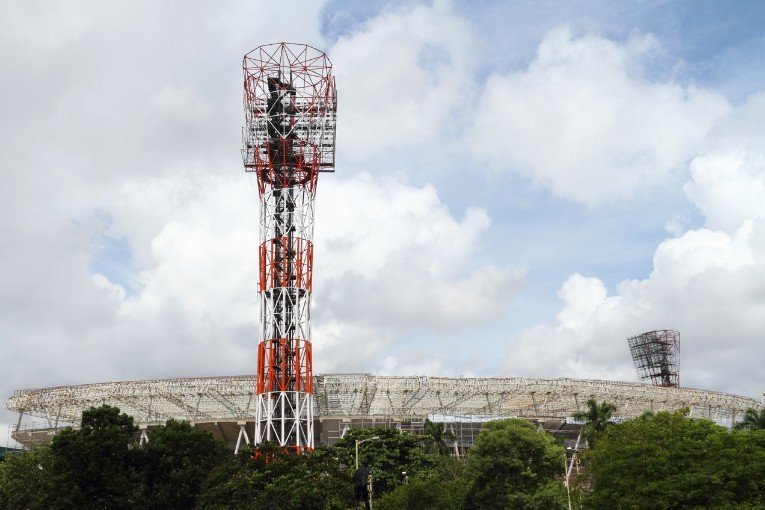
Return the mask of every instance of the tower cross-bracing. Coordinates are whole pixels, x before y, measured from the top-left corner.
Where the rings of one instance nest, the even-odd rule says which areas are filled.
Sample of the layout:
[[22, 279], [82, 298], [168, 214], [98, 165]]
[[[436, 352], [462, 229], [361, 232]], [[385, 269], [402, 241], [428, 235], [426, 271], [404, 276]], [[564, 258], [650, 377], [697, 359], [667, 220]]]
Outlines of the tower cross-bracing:
[[245, 170], [256, 173], [260, 198], [260, 243], [259, 247], [260, 337], [258, 348], [256, 424], [255, 443], [269, 441], [296, 453], [313, 448], [313, 385], [310, 311], [313, 276], [313, 246], [314, 200], [319, 172], [334, 171], [336, 92], [330, 61], [324, 53], [307, 45], [277, 43], [258, 47], [244, 56], [244, 104], [246, 124], [243, 135], [243, 159]]

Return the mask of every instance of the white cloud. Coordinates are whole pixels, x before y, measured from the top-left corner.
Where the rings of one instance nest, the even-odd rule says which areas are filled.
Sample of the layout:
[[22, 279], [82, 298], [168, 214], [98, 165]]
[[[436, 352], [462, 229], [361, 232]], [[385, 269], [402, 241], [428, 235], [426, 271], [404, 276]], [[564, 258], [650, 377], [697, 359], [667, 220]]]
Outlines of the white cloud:
[[[72, 235], [80, 234], [80, 254], [64, 268], [56, 268], [50, 275], [66, 274], [60, 289], [44, 279], [34, 286], [34, 300], [24, 303], [19, 290], [29, 283], [20, 279], [18, 289], [5, 284], [3, 300], [24, 308], [30, 317], [4, 316], [6, 330], [17, 331], [26, 341], [10, 352], [18, 367], [35, 366], [45, 377], [28, 380], [28, 372], [9, 369], [8, 379], [30, 385], [97, 381], [103, 379], [182, 376], [253, 372], [256, 365], [257, 325], [258, 222], [256, 177], [237, 170], [226, 176], [200, 169], [155, 177], [137, 176], [103, 196], [93, 211], [110, 221], [71, 226]], [[414, 187], [393, 179], [360, 175], [353, 177], [331, 176], [320, 186], [316, 235], [314, 334], [317, 371], [372, 371], [382, 349], [394, 345], [405, 332], [462, 328], [497, 314], [522, 284], [522, 270], [479, 264], [471, 260], [482, 251], [482, 239], [491, 221], [484, 210], [470, 207], [461, 219], [453, 217], [432, 186]], [[133, 275], [129, 289], [101, 274], [89, 275], [88, 262], [94, 248], [88, 239], [101, 233], [123, 240], [133, 253]], [[39, 315], [44, 319], [35, 321], [36, 335], [24, 321]], [[42, 310], [38, 305], [49, 301], [55, 304]]]
[[687, 228], [688, 221], [682, 214], [675, 213], [671, 218], [666, 221], [664, 225], [664, 229], [669, 233], [676, 237], [681, 235]]
[[427, 359], [419, 359], [414, 362], [409, 358], [407, 358], [407, 363], [401, 363], [397, 357], [393, 356], [388, 356], [383, 359], [380, 368], [376, 373], [378, 375], [399, 375], [403, 374], [416, 375], [447, 376], [441, 355], [437, 354], [428, 356]]
[[525, 70], [489, 76], [477, 108], [471, 134], [472, 144], [480, 158], [496, 171], [516, 171], [526, 175], [539, 184], [550, 188], [555, 195], [591, 205], [612, 202], [633, 196], [661, 183], [670, 173], [681, 168], [702, 145], [709, 130], [729, 108], [725, 99], [716, 93], [670, 81], [654, 82], [641, 76], [640, 67], [653, 53], [658, 44], [651, 36], [635, 37], [622, 44], [593, 35], [574, 37], [568, 28], [551, 31], [541, 44], [534, 59]]
[[523, 270], [479, 264], [472, 260], [482, 252], [482, 238], [491, 223], [485, 210], [470, 207], [460, 221], [453, 217], [432, 186], [413, 187], [391, 179], [378, 179], [362, 174], [346, 181], [334, 180], [320, 190], [317, 217], [317, 266], [322, 268], [316, 276], [320, 319], [328, 314], [346, 321], [363, 323], [386, 329], [424, 328], [442, 330], [462, 327], [466, 324], [496, 316], [510, 297], [517, 292], [523, 281]]
[[26, 2], [6, 2], [3, 7], [3, 16], [0, 16], [0, 42], [15, 45], [22, 50], [21, 56], [34, 52], [42, 52], [49, 55], [54, 54], [60, 47], [78, 39], [89, 27], [90, 21], [81, 9], [71, 8], [71, 2], [49, 2], [44, 5], [40, 4], [31, 5]]
[[698, 207], [704, 215], [708, 226], [732, 233], [748, 218], [765, 216], [765, 148], [762, 143], [765, 138], [765, 92], [752, 97], [726, 117], [715, 130], [713, 140], [708, 150], [694, 158], [690, 166], [692, 180], [684, 186], [688, 199]]
[[606, 289], [600, 279], [573, 274], [564, 283], [557, 294], [565, 303], [552, 325], [538, 325], [523, 332], [519, 340], [511, 345], [510, 352], [504, 367], [507, 373], [515, 375], [579, 377], [615, 379], [629, 378], [623, 362], [625, 346], [622, 337], [626, 339], [606, 313], [619, 307], [620, 297], [607, 297]]
[[600, 279], [571, 275], [558, 293], [565, 305], [551, 324], [542, 324], [524, 331], [508, 357], [505, 367], [512, 373], [543, 375], [555, 374], [581, 377], [635, 379], [626, 342], [629, 336], [656, 329], [675, 329], [681, 332], [681, 384], [741, 393], [759, 398], [765, 373], [761, 361], [765, 355], [762, 333], [765, 329], [765, 154], [761, 141], [765, 138], [765, 94], [757, 94], [727, 114], [710, 132], [706, 146], [700, 148], [690, 164], [690, 180], [685, 186], [686, 195], [703, 213], [707, 228], [685, 230], [683, 218], [674, 217], [666, 225], [674, 237], [660, 243], [654, 253], [652, 270], [648, 278], [622, 281], [610, 297]]
[[[402, 333], [416, 329], [459, 328], [497, 314], [523, 281], [521, 270], [471, 264], [470, 259], [480, 251], [480, 239], [490, 222], [484, 210], [470, 208], [461, 221], [452, 217], [431, 186], [416, 188], [391, 179], [376, 179], [364, 174], [346, 179], [338, 176], [320, 187], [316, 233], [314, 335], [317, 370], [346, 371], [371, 370], [382, 347], [393, 345]], [[125, 236], [131, 246], [141, 243], [150, 246], [149, 254], [142, 257], [145, 265], [137, 276], [139, 292], [116, 303], [115, 319], [108, 329], [92, 332], [94, 347], [97, 337], [110, 337], [109, 353], [94, 353], [94, 357], [107, 356], [115, 363], [130, 351], [142, 353], [142, 373], [222, 370], [251, 372], [255, 364], [254, 348], [257, 342], [257, 196], [255, 187], [244, 182], [255, 177], [239, 175], [225, 179], [201, 174], [189, 174], [159, 182], [151, 178], [145, 186], [139, 180], [121, 188], [105, 209], [113, 219], [110, 235]], [[119, 288], [97, 276], [94, 283], [113, 298], [120, 295]], [[168, 202], [166, 194], [144, 191], [150, 189], [179, 189], [182, 200]], [[152, 214], [153, 222], [129, 221]]]
[[595, 278], [586, 278], [578, 274], [574, 274], [566, 281], [558, 292], [558, 296], [564, 301], [565, 305], [557, 317], [557, 321], [561, 326], [574, 332], [581, 332], [587, 325], [586, 320], [606, 299], [607, 291], [602, 282]]
[[176, 86], [172, 85], [167, 85], [160, 90], [153, 98], [150, 102], [151, 106], [155, 108], [155, 112], [160, 115], [166, 115], [174, 120], [178, 122], [179, 126], [190, 125], [201, 122], [210, 122], [212, 116], [215, 112], [211, 105], [205, 101], [195, 89], [189, 85]]
[[[257, 233], [256, 202], [237, 199], [249, 189], [239, 163], [242, 55], [258, 44], [293, 38], [321, 46], [320, 13], [324, 3], [312, 1], [284, 6], [265, 1], [239, 1], [217, 4], [133, 2], [114, 5], [78, 0], [40, 4], [13, 1], [0, 3], [0, 64], [5, 74], [0, 83], [0, 173], [0, 238], [5, 239], [0, 256], [0, 342], [6, 365], [0, 386], [5, 397], [15, 388], [146, 376], [161, 377], [254, 371], [255, 288], [241, 284], [229, 296], [221, 294], [233, 275], [224, 268], [236, 264], [245, 276], [258, 258], [247, 251], [246, 236], [228, 221], [232, 202]], [[101, 248], [101, 234], [125, 239], [133, 254], [135, 292], [102, 274], [92, 274], [91, 263]], [[273, 23], [286, 16], [290, 23]]]
[[359, 31], [340, 38], [330, 51], [340, 96], [338, 135], [338, 150], [356, 160], [381, 154], [393, 148], [397, 150], [419, 148], [442, 138], [443, 134], [461, 128], [458, 112], [469, 105], [474, 87], [471, 71], [477, 66], [472, 54], [474, 43], [471, 26], [452, 9], [450, 2], [436, 1], [430, 6], [418, 5], [380, 14], [369, 21]]
[[[295, 39], [321, 47], [320, 2], [286, 7], [266, 2], [237, 2], [188, 10], [184, 5], [148, 3], [123, 5], [120, 10], [83, 3], [36, 13], [10, 8], [20, 27], [0, 34], [1, 49], [22, 47], [24, 53], [0, 51], [9, 79], [0, 83], [0, 105], [3, 109], [0, 161], [4, 185], [0, 187], [0, 236], [9, 241], [0, 254], [0, 341], [7, 364], [1, 385], [6, 395], [15, 388], [139, 378], [194, 376], [255, 372], [258, 337], [257, 274], [258, 213], [255, 177], [240, 170], [241, 55], [259, 43]], [[403, 179], [354, 175], [348, 166], [319, 188], [314, 319], [315, 371], [374, 371], [384, 350], [395, 351], [405, 334], [461, 329], [498, 314], [522, 284], [523, 271], [480, 260], [490, 219], [484, 208], [470, 207], [453, 216], [431, 185], [409, 186]], [[374, 167], [369, 155], [395, 147], [421, 148], [454, 128], [446, 120], [463, 105], [463, 93], [470, 89], [469, 28], [445, 3], [384, 14], [359, 32], [340, 39], [330, 55], [338, 71], [341, 99], [340, 149]], [[91, 266], [103, 249], [105, 235], [130, 250], [109, 263], [125, 263], [117, 275]], [[62, 25], [38, 38], [63, 10]], [[289, 24], [272, 23], [287, 16]]]
[[328, 319], [314, 322], [312, 326], [313, 339], [314, 373], [318, 374], [333, 373], [369, 373], [378, 364], [380, 355], [384, 348], [396, 339], [388, 332], [382, 331], [377, 328], [371, 328], [366, 324], [352, 324], [346, 321]]
[[565, 305], [552, 325], [540, 325], [524, 332], [506, 362], [506, 368], [512, 373], [635, 380], [636, 376], [631, 366], [626, 340], [629, 336], [656, 329], [674, 329], [681, 332], [681, 383], [688, 386], [717, 389], [758, 396], [765, 371], [760, 362], [763, 356], [762, 333], [765, 328], [765, 310], [761, 302], [765, 293], [765, 219], [746, 220], [734, 235], [702, 229], [688, 231], [680, 237], [666, 240], [656, 249], [653, 271], [647, 279], [623, 281], [613, 296], [608, 296], [601, 280], [573, 275], [564, 283], [559, 294]]

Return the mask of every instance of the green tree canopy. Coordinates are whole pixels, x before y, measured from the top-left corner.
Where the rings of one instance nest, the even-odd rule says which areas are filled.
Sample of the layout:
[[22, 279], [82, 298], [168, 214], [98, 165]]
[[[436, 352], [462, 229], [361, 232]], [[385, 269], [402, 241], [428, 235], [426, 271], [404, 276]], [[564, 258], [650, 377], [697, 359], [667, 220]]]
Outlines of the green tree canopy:
[[196, 497], [200, 490], [202, 484], [212, 470], [222, 463], [231, 459], [232, 455], [222, 442], [215, 440], [209, 432], [192, 427], [187, 421], [169, 420], [166, 425], [157, 427], [149, 433], [149, 441], [140, 449], [144, 497], [152, 509], [169, 509], [177, 510], [193, 508]]
[[601, 433], [602, 434], [611, 423], [612, 414], [616, 411], [616, 406], [605, 401], [600, 404], [594, 399], [587, 400], [587, 410], [576, 413], [572, 416], [576, 419], [585, 421], [585, 425], [583, 429], [583, 436], [589, 443], [593, 443]]
[[139, 504], [141, 485], [137, 450], [131, 447], [134, 433], [138, 430], [130, 416], [120, 412], [117, 408], [105, 405], [98, 408], [91, 408], [83, 412], [81, 429], [64, 428], [51, 442], [52, 469], [55, 492], [50, 508], [109, 509], [134, 508]]
[[257, 510], [265, 508], [277, 510], [302, 510], [306, 509], [329, 510], [345, 510], [352, 504], [353, 488], [350, 473], [347, 468], [340, 465], [334, 449], [320, 446], [313, 451], [299, 456], [287, 455], [273, 445], [265, 444], [256, 448], [256, 456], [252, 450], [244, 451], [235, 459], [218, 467], [207, 480], [198, 501], [197, 508], [205, 510], [221, 510], [233, 508]]
[[765, 407], [759, 410], [752, 408], [746, 410], [742, 421], [737, 424], [735, 428], [738, 430], [765, 430]]
[[455, 441], [455, 435], [447, 430], [444, 423], [432, 422], [426, 418], [423, 428], [423, 434], [422, 438], [425, 443], [425, 449], [427, 453], [444, 455], [449, 453], [451, 444]]
[[351, 429], [332, 447], [336, 450], [339, 461], [353, 469], [355, 465], [355, 442], [376, 436], [381, 439], [365, 442], [360, 447], [360, 458], [367, 460], [372, 471], [374, 492], [378, 496], [393, 489], [402, 483], [404, 476], [401, 472], [406, 472], [408, 477], [413, 477], [424, 471], [428, 470], [437, 463], [435, 456], [426, 454], [420, 445], [420, 439], [410, 433], [383, 427], [375, 427], [363, 429]]
[[0, 466], [0, 509], [176, 509], [193, 508], [202, 483], [217, 465], [233, 459], [231, 453], [208, 433], [191, 427], [187, 422], [170, 421], [167, 425], [154, 428], [149, 434], [150, 442], [140, 448], [136, 443], [136, 431], [132, 418], [108, 405], [84, 410], [81, 429], [66, 428], [53, 438], [52, 443], [10, 458]]
[[556, 444], [549, 434], [537, 430], [535, 426], [524, 420], [510, 419], [489, 422], [485, 424], [467, 455], [468, 473], [473, 481], [467, 498], [467, 507], [478, 509], [488, 508], [499, 509], [550, 510], [566, 507], [566, 493], [562, 481], [564, 470], [565, 450]]
[[52, 459], [49, 445], [37, 447], [21, 454], [7, 456], [4, 462], [0, 463], [0, 509], [42, 509], [51, 507], [52, 484], [51, 473]]
[[226, 510], [230, 508], [235, 508], [244, 510], [258, 508], [254, 505], [259, 503], [260, 491], [266, 482], [263, 472], [263, 463], [256, 462], [253, 458], [253, 450], [245, 448], [230, 462], [225, 462], [214, 469], [204, 482], [197, 500], [196, 508], [206, 510]]
[[432, 468], [421, 472], [382, 497], [376, 505], [379, 510], [409, 510], [413, 509], [426, 510], [460, 510], [464, 508], [470, 483], [465, 472], [465, 463], [457, 459], [446, 456], [440, 456]]
[[591, 491], [586, 508], [609, 510], [616, 508], [633, 509], [655, 509], [762, 508], [765, 501], [765, 432], [732, 432], [708, 421], [688, 418], [684, 412], [647, 414], [639, 418], [609, 427], [590, 451], [584, 454]]

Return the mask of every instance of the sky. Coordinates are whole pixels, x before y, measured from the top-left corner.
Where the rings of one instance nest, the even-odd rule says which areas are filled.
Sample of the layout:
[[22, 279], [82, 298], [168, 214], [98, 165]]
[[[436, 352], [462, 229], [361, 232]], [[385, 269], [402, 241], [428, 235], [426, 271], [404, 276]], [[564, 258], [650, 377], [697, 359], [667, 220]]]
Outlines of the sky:
[[[316, 1], [132, 2], [8, 0], [0, 4], [0, 326], [0, 393], [7, 398], [16, 389], [131, 379], [253, 374], [256, 368], [258, 205], [257, 186], [241, 165], [242, 55], [262, 44], [284, 41], [310, 44], [327, 52], [334, 66], [339, 100], [336, 173], [321, 175], [317, 195], [314, 293], [312, 313], [315, 373], [366, 372], [373, 374], [572, 377], [637, 381], [625, 339], [652, 329], [681, 331], [681, 384], [760, 398], [765, 387], [765, 35], [765, 7], [761, 2], [663, 1]], [[4, 435], [15, 417], [3, 411]]]

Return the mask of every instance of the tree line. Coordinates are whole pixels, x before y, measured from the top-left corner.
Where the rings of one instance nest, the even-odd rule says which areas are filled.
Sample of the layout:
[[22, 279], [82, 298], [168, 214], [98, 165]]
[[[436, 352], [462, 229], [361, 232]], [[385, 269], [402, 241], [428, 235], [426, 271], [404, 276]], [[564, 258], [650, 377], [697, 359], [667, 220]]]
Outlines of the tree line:
[[689, 418], [685, 412], [647, 414], [615, 425], [610, 418], [614, 410], [611, 404], [589, 401], [587, 411], [578, 417], [586, 421], [584, 434], [591, 447], [581, 455], [580, 467], [567, 492], [565, 481], [566, 450], [559, 441], [527, 421], [511, 419], [486, 422], [468, 453], [461, 460], [449, 455], [452, 438], [442, 424], [426, 422], [422, 436], [387, 428], [352, 429], [333, 446], [321, 446], [306, 455], [291, 456], [268, 444], [234, 455], [208, 432], [196, 429], [187, 422], [171, 420], [149, 432], [149, 442], [140, 446], [136, 443], [137, 429], [131, 417], [108, 405], [84, 411], [80, 429], [64, 428], [50, 443], [0, 461], [0, 509], [290, 509], [344, 510], [353, 507], [353, 477], [356, 441], [378, 437], [363, 444], [362, 454], [373, 474], [374, 508], [381, 510], [427, 509], [452, 510], [493, 509], [547, 510], [582, 509], [765, 509], [765, 411], [750, 410], [741, 424], [733, 431], [704, 420]]

